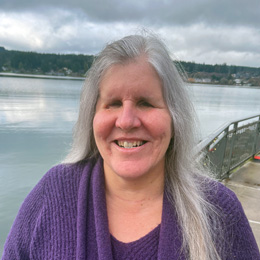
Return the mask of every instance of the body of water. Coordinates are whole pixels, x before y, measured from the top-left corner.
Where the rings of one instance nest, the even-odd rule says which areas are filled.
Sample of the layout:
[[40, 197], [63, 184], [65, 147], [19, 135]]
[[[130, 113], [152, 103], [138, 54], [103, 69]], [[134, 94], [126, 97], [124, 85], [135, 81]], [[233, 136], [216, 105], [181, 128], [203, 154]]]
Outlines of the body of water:
[[[2, 252], [4, 242], [20, 206], [26, 195], [45, 173], [50, 168], [61, 161], [67, 153], [71, 142], [72, 130], [77, 117], [80, 91], [84, 81], [43, 79], [11, 78], [0, 77], [0, 192], [0, 256]], [[260, 89], [223, 86], [201, 85], [189, 85], [189, 90], [195, 105], [201, 127], [201, 135], [205, 137], [226, 122], [237, 118], [260, 114]]]

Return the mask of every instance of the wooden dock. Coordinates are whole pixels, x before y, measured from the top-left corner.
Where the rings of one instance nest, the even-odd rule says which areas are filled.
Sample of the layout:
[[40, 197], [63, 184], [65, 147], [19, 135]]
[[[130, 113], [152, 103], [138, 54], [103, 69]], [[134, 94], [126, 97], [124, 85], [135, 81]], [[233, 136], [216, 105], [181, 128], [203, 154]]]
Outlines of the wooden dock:
[[260, 161], [258, 158], [253, 160], [246, 163], [241, 167], [237, 170], [233, 172], [229, 179], [222, 182], [227, 186], [227, 187], [235, 192], [243, 207], [251, 226], [257, 242], [259, 249], [260, 247]]

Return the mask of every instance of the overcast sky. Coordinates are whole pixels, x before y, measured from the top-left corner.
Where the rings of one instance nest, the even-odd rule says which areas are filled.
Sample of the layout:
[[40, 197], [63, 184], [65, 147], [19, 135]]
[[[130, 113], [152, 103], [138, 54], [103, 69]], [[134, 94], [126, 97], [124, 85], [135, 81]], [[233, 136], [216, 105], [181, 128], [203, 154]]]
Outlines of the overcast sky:
[[144, 27], [161, 36], [172, 53], [180, 60], [211, 64], [222, 64], [260, 67], [260, 0], [72, 0], [0, 0], [0, 45], [10, 50], [33, 51], [47, 53], [72, 53], [97, 54], [104, 46], [108, 42], [136, 32]]

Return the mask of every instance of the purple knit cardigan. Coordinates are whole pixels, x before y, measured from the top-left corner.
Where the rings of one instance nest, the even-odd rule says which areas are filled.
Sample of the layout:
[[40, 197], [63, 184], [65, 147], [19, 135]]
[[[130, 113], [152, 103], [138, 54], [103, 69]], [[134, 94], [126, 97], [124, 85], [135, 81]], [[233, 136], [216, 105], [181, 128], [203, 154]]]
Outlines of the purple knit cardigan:
[[[2, 260], [44, 259], [49, 260], [81, 260], [90, 259], [109, 260], [113, 259], [106, 207], [102, 158], [80, 163], [70, 166], [60, 165], [53, 168], [47, 173], [26, 198], [20, 209], [6, 242]], [[233, 192], [229, 190], [221, 184], [215, 183], [214, 187], [208, 196], [209, 201], [219, 208], [225, 217], [223, 224], [226, 228], [225, 237], [216, 242], [224, 259], [250, 259], [255, 260], [260, 259], [259, 252], [251, 229], [241, 206]], [[178, 226], [175, 211], [164, 195], [162, 220], [160, 229], [158, 249], [158, 259], [164, 260], [173, 259], [186, 259], [183, 255], [181, 248], [182, 243], [180, 230]]]

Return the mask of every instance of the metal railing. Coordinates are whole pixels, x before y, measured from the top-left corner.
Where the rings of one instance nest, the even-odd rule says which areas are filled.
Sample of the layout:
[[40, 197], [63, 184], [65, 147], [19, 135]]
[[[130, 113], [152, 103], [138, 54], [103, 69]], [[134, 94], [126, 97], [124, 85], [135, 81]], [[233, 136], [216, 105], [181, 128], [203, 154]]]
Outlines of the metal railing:
[[210, 167], [212, 171], [215, 175], [217, 179], [224, 179], [229, 177], [231, 171], [259, 152], [260, 150], [260, 115], [256, 115], [251, 117], [241, 119], [236, 121], [230, 122], [224, 125], [201, 142], [200, 142], [196, 148], [199, 157], [206, 166]]

